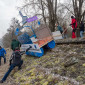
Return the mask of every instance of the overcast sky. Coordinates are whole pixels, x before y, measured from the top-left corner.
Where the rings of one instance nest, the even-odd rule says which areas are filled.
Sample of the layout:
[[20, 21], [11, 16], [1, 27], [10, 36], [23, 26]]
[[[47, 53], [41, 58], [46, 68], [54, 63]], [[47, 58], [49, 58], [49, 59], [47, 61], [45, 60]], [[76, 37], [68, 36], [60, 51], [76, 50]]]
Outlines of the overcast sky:
[[[7, 30], [9, 27], [11, 21], [10, 20], [14, 17], [16, 17], [18, 20], [19, 14], [17, 8], [17, 7], [22, 5], [23, 4], [22, 1], [24, 0], [0, 0], [0, 38], [2, 38], [2, 37], [7, 31]], [[62, 1], [64, 0], [59, 0]]]
[[21, 6], [22, 2], [21, 1], [23, 0], [0, 0], [0, 38], [2, 38], [2, 36], [8, 31], [6, 31], [9, 27], [11, 18], [13, 17], [17, 17], [18, 19], [19, 16], [17, 8], [17, 6]]

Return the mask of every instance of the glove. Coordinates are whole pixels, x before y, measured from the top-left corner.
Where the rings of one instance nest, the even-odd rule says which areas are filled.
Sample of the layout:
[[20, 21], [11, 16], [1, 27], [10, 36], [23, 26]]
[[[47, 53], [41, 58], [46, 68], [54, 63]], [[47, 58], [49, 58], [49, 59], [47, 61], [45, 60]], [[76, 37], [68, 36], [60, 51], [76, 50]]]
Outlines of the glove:
[[3, 55], [6, 56], [6, 54]]

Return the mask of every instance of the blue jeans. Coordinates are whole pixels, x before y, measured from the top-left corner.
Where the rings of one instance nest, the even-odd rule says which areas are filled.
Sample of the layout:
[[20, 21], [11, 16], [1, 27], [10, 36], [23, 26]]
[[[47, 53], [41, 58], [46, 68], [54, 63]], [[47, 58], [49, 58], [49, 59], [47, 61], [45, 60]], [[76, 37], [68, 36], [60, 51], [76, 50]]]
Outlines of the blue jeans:
[[20, 64], [16, 65], [17, 64], [11, 64], [8, 70], [5, 74], [3, 78], [2, 77], [2, 81], [5, 81], [8, 76], [13, 69], [17, 66], [18, 66], [18, 69], [21, 68], [22, 63], [23, 65], [23, 60], [21, 60]]
[[5, 58], [4, 59], [4, 63], [6, 63], [6, 57], [4, 56], [0, 56], [0, 66], [1, 64], [1, 57]]
[[67, 34], [63, 34], [63, 39], [66, 39], [67, 38]]
[[80, 32], [80, 37], [83, 38], [83, 33], [85, 32], [81, 31]]

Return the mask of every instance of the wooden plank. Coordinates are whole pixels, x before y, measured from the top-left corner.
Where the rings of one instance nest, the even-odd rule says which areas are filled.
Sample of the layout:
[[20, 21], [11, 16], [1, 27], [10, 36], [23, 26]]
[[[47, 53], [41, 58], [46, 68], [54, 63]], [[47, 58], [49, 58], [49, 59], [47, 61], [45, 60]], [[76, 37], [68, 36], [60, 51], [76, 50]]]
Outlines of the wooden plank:
[[41, 47], [42, 47], [48, 43], [53, 40], [52, 36], [50, 36], [42, 39], [38, 39], [38, 41], [36, 42], [34, 42], [34, 44], [38, 44], [40, 48]]

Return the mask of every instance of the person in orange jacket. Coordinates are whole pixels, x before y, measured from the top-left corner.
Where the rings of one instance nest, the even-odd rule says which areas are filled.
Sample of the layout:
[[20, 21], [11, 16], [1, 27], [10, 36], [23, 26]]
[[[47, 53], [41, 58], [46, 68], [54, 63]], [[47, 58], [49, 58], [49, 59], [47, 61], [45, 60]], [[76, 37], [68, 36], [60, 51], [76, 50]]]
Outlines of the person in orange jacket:
[[75, 31], [76, 33], [77, 24], [77, 20], [73, 17], [75, 16], [71, 16], [71, 20], [72, 18], [70, 26], [71, 24], [72, 27], [73, 28], [72, 33], [72, 38], [76, 38]]

